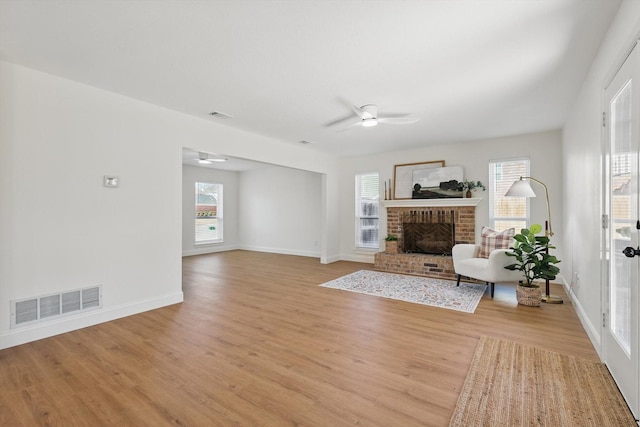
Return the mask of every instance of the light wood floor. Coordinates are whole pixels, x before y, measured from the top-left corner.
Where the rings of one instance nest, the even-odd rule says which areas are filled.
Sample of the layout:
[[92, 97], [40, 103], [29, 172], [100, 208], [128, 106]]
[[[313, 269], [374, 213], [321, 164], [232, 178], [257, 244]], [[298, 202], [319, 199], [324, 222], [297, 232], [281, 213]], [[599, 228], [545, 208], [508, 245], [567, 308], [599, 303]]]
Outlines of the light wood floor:
[[[0, 351], [0, 426], [90, 426], [113, 425], [148, 426], [447, 426], [481, 334], [539, 346], [546, 349], [593, 360], [599, 360], [570, 303], [535, 308], [517, 306], [512, 285], [497, 285], [493, 301], [485, 294], [474, 315], [320, 287], [322, 283], [360, 269], [370, 269], [371, 265], [347, 262], [321, 265], [317, 259], [240, 251], [184, 258], [184, 303]], [[559, 286], [551, 293], [564, 296]]]

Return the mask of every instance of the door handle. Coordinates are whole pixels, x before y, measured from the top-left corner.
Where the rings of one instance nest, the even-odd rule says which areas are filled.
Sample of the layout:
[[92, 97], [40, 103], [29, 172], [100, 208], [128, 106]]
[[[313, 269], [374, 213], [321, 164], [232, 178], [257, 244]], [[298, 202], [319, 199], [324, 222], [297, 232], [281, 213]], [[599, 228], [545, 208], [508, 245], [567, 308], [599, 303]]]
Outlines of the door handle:
[[632, 258], [635, 256], [640, 256], [640, 247], [636, 249], [635, 249], [632, 247], [627, 247], [621, 252], [627, 257]]

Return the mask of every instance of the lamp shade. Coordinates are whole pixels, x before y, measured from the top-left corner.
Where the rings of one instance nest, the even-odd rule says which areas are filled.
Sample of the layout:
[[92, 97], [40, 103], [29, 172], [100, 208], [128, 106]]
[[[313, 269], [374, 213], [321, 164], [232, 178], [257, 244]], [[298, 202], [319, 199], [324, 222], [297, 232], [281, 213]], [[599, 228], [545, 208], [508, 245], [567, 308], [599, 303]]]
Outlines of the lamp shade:
[[514, 182], [510, 188], [506, 193], [505, 196], [510, 197], [524, 197], [529, 198], [537, 196], [531, 187], [529, 181], [521, 179]]

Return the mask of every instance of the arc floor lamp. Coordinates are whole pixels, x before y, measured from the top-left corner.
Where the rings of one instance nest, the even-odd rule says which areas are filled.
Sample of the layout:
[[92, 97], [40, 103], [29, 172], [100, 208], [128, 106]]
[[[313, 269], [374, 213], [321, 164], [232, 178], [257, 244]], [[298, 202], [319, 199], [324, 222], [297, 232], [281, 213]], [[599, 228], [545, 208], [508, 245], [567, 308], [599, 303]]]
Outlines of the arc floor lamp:
[[[506, 197], [523, 197], [528, 198], [537, 197], [531, 186], [529, 181], [533, 181], [539, 184], [544, 188], [546, 199], [548, 220], [545, 223], [545, 235], [549, 237], [553, 236], [551, 221], [551, 215], [548, 189], [546, 185], [541, 181], [532, 177], [525, 176], [514, 182], [510, 188], [505, 194]], [[552, 296], [550, 294], [550, 282], [547, 278], [546, 282], [545, 295], [543, 295], [542, 300], [547, 303], [561, 304], [563, 301], [560, 297]]]

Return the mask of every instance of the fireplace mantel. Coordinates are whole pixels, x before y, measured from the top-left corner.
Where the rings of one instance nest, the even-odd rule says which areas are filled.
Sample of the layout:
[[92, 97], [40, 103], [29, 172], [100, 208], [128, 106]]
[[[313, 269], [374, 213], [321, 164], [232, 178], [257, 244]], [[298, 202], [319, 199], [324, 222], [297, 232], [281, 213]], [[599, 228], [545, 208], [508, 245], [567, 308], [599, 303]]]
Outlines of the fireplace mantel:
[[387, 208], [414, 207], [450, 207], [473, 206], [477, 206], [483, 198], [452, 198], [450, 199], [411, 199], [389, 200], [385, 200], [381, 201], [382, 205]]

